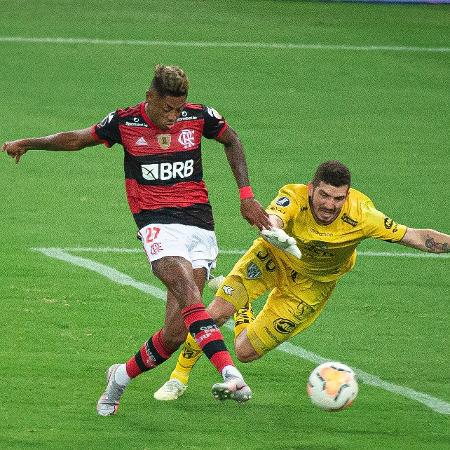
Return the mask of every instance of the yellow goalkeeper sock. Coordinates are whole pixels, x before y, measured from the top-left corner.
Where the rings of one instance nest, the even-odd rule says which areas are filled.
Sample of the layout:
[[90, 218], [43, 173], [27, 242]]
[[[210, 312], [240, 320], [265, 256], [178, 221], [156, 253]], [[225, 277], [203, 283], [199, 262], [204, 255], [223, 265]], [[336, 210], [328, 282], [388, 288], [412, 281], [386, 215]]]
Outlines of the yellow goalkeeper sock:
[[181, 352], [179, 355], [174, 371], [170, 374], [170, 379], [176, 379], [186, 385], [188, 384], [190, 373], [196, 363], [203, 353], [201, 349], [193, 337], [189, 333], [184, 344]]
[[247, 305], [237, 311], [234, 315], [234, 323], [235, 321], [234, 330], [234, 334], [235, 340], [239, 334], [246, 328], [247, 328], [249, 324], [253, 322], [255, 318], [252, 306], [249, 302]]

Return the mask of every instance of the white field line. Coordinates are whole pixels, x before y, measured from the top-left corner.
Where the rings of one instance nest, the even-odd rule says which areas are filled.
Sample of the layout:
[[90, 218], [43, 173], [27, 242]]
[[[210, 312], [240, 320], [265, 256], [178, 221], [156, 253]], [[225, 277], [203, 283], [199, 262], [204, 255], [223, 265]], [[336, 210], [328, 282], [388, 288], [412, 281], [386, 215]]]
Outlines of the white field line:
[[[141, 291], [161, 300], [166, 301], [166, 292], [154, 286], [140, 282], [125, 274], [109, 266], [102, 264], [90, 259], [72, 255], [65, 249], [58, 248], [35, 248], [31, 250], [37, 251], [47, 256], [70, 263], [71, 264], [91, 270], [103, 276], [116, 283], [136, 288]], [[436, 412], [442, 414], [450, 415], [450, 404], [444, 401], [424, 393], [419, 392], [412, 389], [387, 382], [374, 375], [370, 374], [358, 369], [354, 369], [357, 375], [359, 380], [365, 383], [405, 397], [421, 403]], [[276, 349], [289, 354], [318, 364], [328, 360], [321, 356], [306, 350], [301, 347], [285, 342]], [[233, 326], [229, 321], [226, 325], [232, 330]]]
[[[418, 251], [414, 252], [388, 252], [366, 251], [358, 251], [358, 256], [381, 257], [399, 257], [422, 258], [436, 258], [440, 259], [450, 258], [450, 253], [434, 254], [436, 253], [426, 253]], [[73, 247], [61, 249], [70, 252], [78, 252], [101, 253], [141, 253], [143, 249], [138, 248], [96, 247]], [[240, 255], [244, 254], [246, 250], [240, 249], [220, 249], [219, 254]]]
[[450, 52], [450, 47], [424, 47], [410, 46], [362, 45], [347, 45], [292, 43], [238, 42], [200, 41], [182, 41], [148, 40], [110, 39], [84, 38], [44, 37], [4, 36], [0, 36], [0, 42], [43, 44], [62, 44], [123, 46], [180, 47], [209, 48], [244, 48], [265, 49], [288, 50], [320, 50], [343, 51], [380, 51], [403, 52], [421, 52], [444, 53]]

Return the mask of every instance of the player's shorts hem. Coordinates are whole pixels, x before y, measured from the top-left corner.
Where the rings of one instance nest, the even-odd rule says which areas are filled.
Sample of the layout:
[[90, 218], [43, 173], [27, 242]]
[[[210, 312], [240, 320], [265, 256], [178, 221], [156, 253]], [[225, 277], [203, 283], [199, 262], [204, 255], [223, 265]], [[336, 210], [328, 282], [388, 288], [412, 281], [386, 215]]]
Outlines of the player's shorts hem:
[[209, 274], [210, 270], [215, 267], [215, 264], [218, 253], [217, 243], [214, 231], [206, 230], [198, 227], [179, 224], [163, 224], [155, 223], [146, 226], [140, 229], [138, 235], [140, 238], [145, 252], [150, 263], [154, 262], [165, 257], [179, 257], [183, 258], [191, 263], [194, 269], [201, 268], [205, 268]]

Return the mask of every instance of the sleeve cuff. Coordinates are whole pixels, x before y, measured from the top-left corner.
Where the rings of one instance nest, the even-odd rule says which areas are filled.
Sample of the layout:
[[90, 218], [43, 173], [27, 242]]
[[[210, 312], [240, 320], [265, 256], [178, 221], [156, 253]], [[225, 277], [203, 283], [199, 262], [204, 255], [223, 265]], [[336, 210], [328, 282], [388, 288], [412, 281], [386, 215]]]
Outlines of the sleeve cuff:
[[111, 146], [111, 145], [107, 140], [101, 139], [98, 135], [96, 131], [96, 124], [94, 124], [91, 128], [91, 134], [95, 140], [96, 142], [101, 143], [107, 147], [108, 148], [112, 147]]
[[219, 132], [215, 137], [216, 138], [220, 138], [225, 131], [229, 128], [229, 126], [227, 122], [225, 122], [223, 126]]

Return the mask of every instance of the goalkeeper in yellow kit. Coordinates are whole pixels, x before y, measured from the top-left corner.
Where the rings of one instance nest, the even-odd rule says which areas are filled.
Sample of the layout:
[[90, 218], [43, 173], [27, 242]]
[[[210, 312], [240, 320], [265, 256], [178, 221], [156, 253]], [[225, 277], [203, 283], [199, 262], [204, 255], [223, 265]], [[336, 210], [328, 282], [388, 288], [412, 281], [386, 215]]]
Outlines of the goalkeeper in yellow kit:
[[[321, 312], [340, 278], [354, 266], [356, 259], [356, 248], [362, 240], [371, 237], [412, 247], [424, 251], [438, 253], [450, 252], [450, 236], [430, 229], [413, 229], [397, 223], [376, 209], [373, 203], [366, 195], [350, 187], [351, 177], [348, 167], [337, 161], [327, 161], [319, 166], [310, 184], [290, 184], [283, 187], [267, 209], [272, 226], [272, 230], [264, 230], [221, 283], [212, 302], [206, 309], [220, 327], [234, 314], [235, 324], [235, 349], [238, 359], [243, 362], [255, 360], [312, 324]], [[174, 400], [184, 393], [192, 368], [202, 353], [193, 336], [189, 334], [170, 379], [153, 396], [158, 400]], [[250, 304], [264, 293], [270, 291], [262, 311], [254, 318]]]

